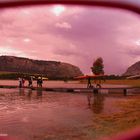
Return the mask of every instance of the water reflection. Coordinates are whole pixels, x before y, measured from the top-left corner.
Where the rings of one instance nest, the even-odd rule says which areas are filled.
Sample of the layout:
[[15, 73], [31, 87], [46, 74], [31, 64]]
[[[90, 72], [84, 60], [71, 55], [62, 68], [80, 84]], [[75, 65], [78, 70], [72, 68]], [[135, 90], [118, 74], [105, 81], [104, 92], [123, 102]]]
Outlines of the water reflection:
[[[34, 93], [31, 89], [27, 90], [23, 88], [19, 88], [19, 97], [20, 95], [22, 99], [25, 98], [23, 99], [28, 99], [30, 101], [36, 99], [40, 101], [42, 101], [42, 96], [43, 92], [42, 94], [42, 89], [38, 88], [40, 89], [37, 89]], [[15, 95], [11, 95], [14, 97], [15, 97]]]
[[25, 89], [23, 88], [19, 88], [19, 96], [25, 96]]
[[96, 114], [98, 114], [102, 113], [102, 112], [104, 109], [104, 102], [105, 98], [104, 95], [100, 94], [98, 94], [88, 93], [87, 97], [88, 103], [89, 108], [93, 110], [92, 111]]
[[[105, 113], [106, 114], [117, 112], [119, 110], [114, 105], [115, 101], [126, 100], [126, 97], [120, 98], [112, 97], [112, 95], [105, 96], [105, 95], [89, 93], [88, 96], [84, 93], [79, 93], [75, 94], [60, 92], [49, 92], [43, 91], [38, 88], [38, 90], [24, 89], [12, 89], [8, 90], [2, 89], [0, 91], [0, 132], [8, 134], [8, 136], [12, 135], [13, 136], [18, 136], [24, 138], [24, 140], [34, 140], [37, 138], [41, 138], [36, 140], [41, 140], [43, 136], [49, 139], [46, 135], [46, 132], [50, 136], [54, 135], [55, 139], [64, 133], [69, 133], [73, 132], [77, 135], [79, 128], [81, 130], [87, 126], [93, 123], [93, 114]], [[90, 109], [86, 109], [87, 103], [86, 96], [87, 98]]]
[[31, 88], [30, 90], [28, 90], [27, 94], [28, 100], [31, 100], [32, 92]]
[[37, 94], [36, 92], [37, 96], [37, 100], [38, 98], [41, 102], [42, 100], [42, 89], [37, 89]]

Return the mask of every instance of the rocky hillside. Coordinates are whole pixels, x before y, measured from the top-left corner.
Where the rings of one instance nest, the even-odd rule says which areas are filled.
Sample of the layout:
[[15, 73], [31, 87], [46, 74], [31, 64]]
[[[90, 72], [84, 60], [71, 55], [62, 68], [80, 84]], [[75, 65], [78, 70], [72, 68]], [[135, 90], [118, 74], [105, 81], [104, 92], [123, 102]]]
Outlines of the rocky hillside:
[[128, 68], [124, 74], [125, 76], [136, 75], [140, 74], [140, 61], [137, 62]]
[[0, 71], [15, 72], [27, 73], [36, 74], [42, 74], [47, 75], [48, 78], [53, 79], [60, 79], [71, 78], [77, 76], [82, 75], [82, 73], [79, 68], [73, 65], [67, 63], [52, 61], [33, 60], [32, 59], [16, 57], [12, 56], [0, 56]]

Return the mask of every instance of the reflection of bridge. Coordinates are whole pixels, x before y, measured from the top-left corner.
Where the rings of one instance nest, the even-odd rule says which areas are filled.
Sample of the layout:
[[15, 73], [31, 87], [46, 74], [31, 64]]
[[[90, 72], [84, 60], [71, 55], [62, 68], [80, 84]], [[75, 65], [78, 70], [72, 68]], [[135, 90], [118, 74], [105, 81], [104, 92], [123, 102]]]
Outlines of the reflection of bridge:
[[[40, 88], [36, 87], [28, 87], [26, 86], [22, 88], [24, 88], [33, 89], [31, 90], [36, 90], [41, 89], [42, 91], [46, 91], [61, 92], [82, 92], [80, 93], [84, 92], [88, 93], [86, 92], [101, 93], [107, 93], [105, 94], [112, 93], [121, 93], [125, 95], [127, 95], [129, 93], [139, 93], [140, 95], [140, 87], [112, 87], [96, 88], [71, 88], [59, 87], [61, 88], [57, 87], [58, 88], [52, 87], [44, 87]], [[0, 88], [19, 88], [18, 86], [10, 85], [0, 85]]]
[[123, 93], [125, 96], [129, 93], [140, 93], [140, 87], [116, 87], [112, 88], [106, 87], [108, 88], [45, 88], [46, 91], [51, 91], [66, 92], [86, 92], [101, 93], [107, 93], [105, 94], [112, 93]]

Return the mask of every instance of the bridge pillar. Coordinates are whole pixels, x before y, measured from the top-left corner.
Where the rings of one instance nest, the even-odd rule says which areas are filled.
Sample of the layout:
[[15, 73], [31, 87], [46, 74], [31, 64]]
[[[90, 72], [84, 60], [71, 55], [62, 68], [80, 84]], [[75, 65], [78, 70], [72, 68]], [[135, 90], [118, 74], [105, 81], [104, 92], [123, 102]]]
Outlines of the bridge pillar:
[[93, 93], [96, 94], [100, 93], [99, 92], [99, 91], [96, 87], [94, 90], [93, 88]]
[[125, 97], [127, 94], [127, 89], [123, 89], [123, 93]]

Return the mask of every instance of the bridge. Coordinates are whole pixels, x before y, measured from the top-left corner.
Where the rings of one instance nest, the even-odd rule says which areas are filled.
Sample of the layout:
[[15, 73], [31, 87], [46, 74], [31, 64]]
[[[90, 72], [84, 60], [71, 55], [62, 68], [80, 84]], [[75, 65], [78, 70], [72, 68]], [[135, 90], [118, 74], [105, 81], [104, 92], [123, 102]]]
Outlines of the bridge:
[[[102, 93], [100, 94], [105, 93], [107, 94], [112, 93], [120, 93], [124, 95], [125, 96], [129, 93], [136, 93], [140, 94], [140, 87], [112, 87], [96, 88], [72, 88], [58, 87], [60, 88], [56, 87], [31, 87], [25, 86], [21, 88], [36, 90], [48, 91], [57, 92], [66, 92], [77, 93], [75, 92], [84, 93], [96, 93], [94, 94]], [[12, 85], [0, 85], [0, 88], [6, 88], [10, 89], [15, 88], [19, 88], [18, 86]]]

